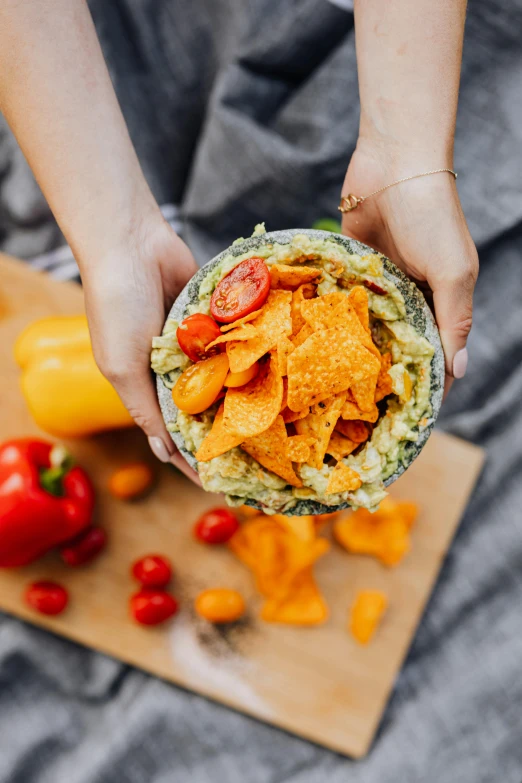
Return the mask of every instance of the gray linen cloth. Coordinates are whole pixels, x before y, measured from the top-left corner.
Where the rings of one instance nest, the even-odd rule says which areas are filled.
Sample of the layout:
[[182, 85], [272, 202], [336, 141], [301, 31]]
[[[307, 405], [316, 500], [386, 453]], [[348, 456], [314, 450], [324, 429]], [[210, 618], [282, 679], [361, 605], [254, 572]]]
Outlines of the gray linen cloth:
[[[477, 0], [470, 4], [455, 155], [462, 201], [482, 258], [468, 376], [454, 387], [441, 418], [441, 427], [488, 448], [488, 462], [450, 552], [369, 756], [356, 763], [8, 617], [0, 620], [0, 783], [324, 783], [493, 783], [519, 783], [522, 779], [522, 344], [522, 5], [520, 0]], [[114, 82], [147, 177], [160, 203], [180, 205], [184, 235], [201, 262], [264, 219], [270, 229], [310, 225], [317, 217], [334, 216], [344, 172], [356, 140], [358, 112], [352, 15], [322, 0], [155, 0], [93, 0], [91, 7]], [[63, 241], [9, 131], [0, 123], [0, 248], [27, 257], [53, 249]], [[77, 272], [66, 249], [36, 262], [63, 278]]]

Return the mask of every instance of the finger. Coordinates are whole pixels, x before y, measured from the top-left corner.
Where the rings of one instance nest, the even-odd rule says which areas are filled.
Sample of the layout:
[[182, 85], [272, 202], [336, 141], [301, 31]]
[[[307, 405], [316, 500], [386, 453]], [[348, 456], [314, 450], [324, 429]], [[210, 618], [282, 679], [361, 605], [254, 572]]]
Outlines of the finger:
[[433, 287], [433, 295], [436, 318], [444, 351], [446, 363], [446, 371], [449, 376], [456, 379], [464, 377], [467, 368], [468, 356], [466, 345], [472, 323], [473, 301], [473, 293], [476, 277], [470, 268], [452, 280], [445, 279], [439, 280]]

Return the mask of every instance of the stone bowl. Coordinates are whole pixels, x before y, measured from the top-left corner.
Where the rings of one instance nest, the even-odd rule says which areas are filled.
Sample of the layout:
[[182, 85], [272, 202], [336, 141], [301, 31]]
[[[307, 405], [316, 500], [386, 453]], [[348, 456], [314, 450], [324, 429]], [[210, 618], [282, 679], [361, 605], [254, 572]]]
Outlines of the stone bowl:
[[[445, 360], [438, 330], [432, 313], [422, 293], [412, 281], [388, 259], [383, 258], [384, 276], [395, 284], [404, 297], [407, 321], [433, 345], [435, 351], [431, 365], [431, 396], [432, 415], [426, 428], [420, 433], [417, 441], [409, 443], [405, 452], [404, 459], [395, 473], [386, 479], [385, 486], [389, 486], [399, 478], [420, 453], [432, 431], [442, 403], [445, 375]], [[312, 239], [333, 241], [342, 246], [351, 254], [365, 255], [375, 253], [375, 249], [348, 237], [330, 232], [311, 229], [288, 229], [251, 237], [226, 249], [198, 270], [182, 291], [174, 303], [168, 317], [180, 322], [187, 314], [187, 307], [191, 304], [198, 302], [199, 288], [206, 275], [228, 255], [239, 256], [248, 251], [253, 251], [268, 242], [289, 244], [295, 235], [306, 235]], [[349, 503], [338, 506], [328, 506], [315, 501], [299, 500], [295, 506], [285, 513], [290, 516], [327, 513], [349, 507]], [[173, 402], [171, 392], [157, 375], [157, 390], [159, 402], [165, 422], [173, 421], [177, 414], [177, 409]], [[173, 441], [190, 466], [197, 470], [197, 462], [192, 453], [187, 450], [181, 433], [170, 433]], [[247, 500], [245, 504], [258, 508], [260, 507], [255, 500]]]

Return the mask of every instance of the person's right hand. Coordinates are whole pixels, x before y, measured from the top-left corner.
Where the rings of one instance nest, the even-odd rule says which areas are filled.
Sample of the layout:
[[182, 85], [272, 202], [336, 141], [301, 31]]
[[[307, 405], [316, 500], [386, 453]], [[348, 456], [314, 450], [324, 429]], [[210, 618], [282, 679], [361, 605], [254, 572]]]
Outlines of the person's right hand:
[[197, 269], [193, 256], [185, 244], [165, 221], [157, 208], [130, 231], [122, 243], [101, 259], [93, 259], [81, 267], [88, 317], [95, 359], [101, 371], [113, 385], [137, 424], [143, 429], [156, 456], [164, 462], [169, 461], [199, 485], [199, 478], [177, 451], [163, 421], [150, 368], [151, 338], [161, 333], [166, 317], [175, 298]]

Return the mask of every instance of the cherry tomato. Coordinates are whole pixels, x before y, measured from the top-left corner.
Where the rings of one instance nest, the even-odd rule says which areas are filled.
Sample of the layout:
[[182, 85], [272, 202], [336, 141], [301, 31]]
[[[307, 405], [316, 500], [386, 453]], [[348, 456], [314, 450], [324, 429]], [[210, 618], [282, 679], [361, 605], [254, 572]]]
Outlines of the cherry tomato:
[[245, 602], [240, 593], [234, 590], [225, 588], [215, 588], [206, 590], [198, 595], [195, 602], [195, 610], [198, 615], [212, 623], [216, 624], [233, 622], [237, 620], [245, 613], [246, 607]]
[[61, 558], [67, 565], [74, 567], [82, 565], [94, 559], [106, 546], [107, 540], [107, 536], [105, 532], [102, 528], [93, 526], [88, 529], [59, 550]]
[[210, 301], [210, 311], [215, 320], [224, 323], [229, 323], [238, 319], [261, 307], [267, 298], [270, 288], [270, 274], [267, 266], [262, 258], [254, 257], [240, 263], [217, 284]]
[[151, 488], [154, 480], [154, 475], [150, 466], [142, 461], [125, 465], [115, 471], [111, 476], [108, 483], [109, 490], [114, 497], [124, 500], [132, 500], [142, 496]]
[[172, 569], [170, 561], [165, 557], [158, 555], [147, 555], [135, 562], [132, 568], [132, 574], [137, 581], [141, 583], [144, 587], [150, 587], [161, 588], [166, 586], [172, 578]]
[[239, 528], [239, 524], [235, 515], [228, 508], [215, 508], [204, 513], [197, 522], [194, 528], [194, 534], [196, 538], [202, 542], [209, 544], [221, 544], [227, 542]]
[[149, 626], [161, 624], [177, 613], [179, 607], [176, 599], [168, 593], [162, 590], [149, 588], [144, 588], [139, 592], [134, 594], [130, 600], [130, 608], [132, 616], [139, 624]]
[[42, 614], [49, 615], [57, 615], [64, 611], [67, 606], [69, 598], [68, 593], [65, 588], [56, 583], [48, 581], [41, 581], [30, 584], [25, 593], [25, 601], [29, 606]]
[[259, 363], [257, 361], [245, 370], [238, 372], [229, 372], [225, 380], [225, 386], [231, 388], [241, 387], [250, 381], [257, 375], [259, 368]]
[[222, 350], [221, 345], [214, 347], [208, 354], [205, 351], [206, 346], [222, 335], [217, 323], [211, 318], [205, 314], [197, 313], [184, 319], [178, 328], [176, 334], [179, 345], [182, 351], [194, 362], [207, 358], [212, 355], [212, 350], [215, 354]]
[[179, 409], [190, 414], [197, 414], [203, 412], [215, 402], [223, 387], [229, 368], [229, 360], [225, 352], [196, 363], [183, 372], [174, 386], [172, 393], [173, 401]]

